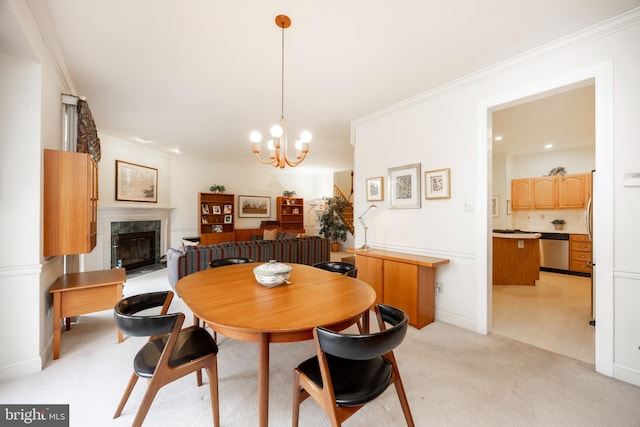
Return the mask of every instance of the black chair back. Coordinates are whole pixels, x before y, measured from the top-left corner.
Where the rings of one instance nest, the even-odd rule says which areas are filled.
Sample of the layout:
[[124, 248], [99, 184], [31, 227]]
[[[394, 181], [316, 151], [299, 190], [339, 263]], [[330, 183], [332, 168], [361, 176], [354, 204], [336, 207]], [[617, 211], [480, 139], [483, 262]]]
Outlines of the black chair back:
[[408, 324], [408, 316], [402, 311], [394, 307], [389, 306], [382, 304], [378, 304], [380, 312], [385, 323], [389, 323], [391, 327], [379, 332], [359, 335], [354, 335], [337, 333], [321, 327], [316, 328], [316, 332], [321, 349], [326, 353], [345, 359], [356, 360], [369, 360], [383, 355], [395, 349], [404, 339], [406, 335]]
[[212, 260], [209, 264], [210, 268], [214, 268], [224, 266], [236, 264], [252, 263], [256, 262], [250, 258], [242, 257], [237, 257], [233, 258], [224, 258]]
[[183, 313], [178, 313], [151, 315], [137, 316], [136, 314], [142, 311], [158, 307], [163, 307], [167, 301], [168, 290], [164, 292], [156, 292], [132, 296], [121, 300], [114, 306], [114, 316], [116, 324], [121, 329], [124, 334], [131, 336], [151, 336], [167, 334], [171, 333], [180, 316], [184, 317]]
[[353, 264], [342, 262], [321, 262], [313, 265], [313, 267], [319, 268], [324, 270], [346, 275], [353, 278], [357, 278], [357, 267]]

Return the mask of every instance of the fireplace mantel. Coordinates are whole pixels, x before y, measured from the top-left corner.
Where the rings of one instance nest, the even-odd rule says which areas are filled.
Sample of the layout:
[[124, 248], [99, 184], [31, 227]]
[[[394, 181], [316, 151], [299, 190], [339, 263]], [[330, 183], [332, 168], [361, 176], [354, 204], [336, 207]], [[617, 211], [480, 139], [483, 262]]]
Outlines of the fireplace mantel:
[[168, 246], [168, 235], [170, 216], [174, 208], [149, 207], [149, 206], [140, 207], [139, 206], [98, 206], [98, 221], [97, 240], [98, 244], [92, 253], [85, 256], [85, 265], [88, 271], [90, 270], [109, 269], [111, 265], [111, 222], [136, 221], [160, 221], [160, 249], [162, 254], [166, 253]]

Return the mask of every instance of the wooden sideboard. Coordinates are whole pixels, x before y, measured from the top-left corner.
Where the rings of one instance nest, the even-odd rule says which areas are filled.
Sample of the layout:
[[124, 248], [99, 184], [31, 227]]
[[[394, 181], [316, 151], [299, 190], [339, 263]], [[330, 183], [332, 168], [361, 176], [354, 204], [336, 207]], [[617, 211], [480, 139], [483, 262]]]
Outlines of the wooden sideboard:
[[377, 294], [376, 303], [382, 303], [396, 307], [406, 312], [409, 318], [409, 324], [417, 328], [421, 328], [434, 321], [435, 317], [435, 268], [449, 263], [449, 259], [438, 258], [383, 250], [371, 250], [365, 251], [350, 249], [349, 253], [354, 253], [358, 270], [358, 279], [366, 282], [373, 287]]

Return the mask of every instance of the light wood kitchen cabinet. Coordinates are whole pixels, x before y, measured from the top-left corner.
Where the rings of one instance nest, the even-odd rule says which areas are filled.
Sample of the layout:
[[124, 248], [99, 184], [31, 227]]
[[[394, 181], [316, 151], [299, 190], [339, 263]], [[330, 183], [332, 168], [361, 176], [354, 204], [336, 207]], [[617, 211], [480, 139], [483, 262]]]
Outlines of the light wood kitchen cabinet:
[[591, 265], [592, 255], [592, 243], [590, 240], [588, 235], [584, 234], [570, 234], [570, 271], [586, 273], [591, 273], [592, 271]]
[[515, 179], [511, 181], [512, 203], [512, 209], [517, 210], [521, 210], [544, 209], [548, 210], [555, 209], [585, 209], [591, 194], [591, 174], [586, 174], [576, 174], [561, 176], [550, 176], [534, 178], [527, 178]]
[[511, 181], [512, 207], [513, 210], [528, 210], [533, 209], [533, 180], [530, 178], [524, 178], [522, 179], [515, 179]]
[[97, 237], [98, 170], [96, 164], [89, 154], [45, 149], [44, 154], [44, 219], [43, 223], [44, 233], [43, 252], [44, 256], [54, 256], [90, 253], [96, 245]]
[[534, 189], [533, 193], [534, 201], [534, 209], [555, 209], [557, 205], [557, 176], [547, 176], [547, 177], [534, 178]]
[[370, 284], [375, 290], [377, 294], [376, 303], [382, 303], [396, 307], [406, 312], [409, 318], [409, 324], [417, 328], [421, 328], [435, 320], [435, 267], [449, 263], [448, 259], [438, 258], [380, 250], [352, 250], [356, 255], [356, 265], [358, 269], [358, 279]]
[[576, 174], [559, 177], [558, 182], [558, 200], [557, 207], [560, 209], [583, 209], [587, 207], [588, 201], [591, 196], [591, 174]]

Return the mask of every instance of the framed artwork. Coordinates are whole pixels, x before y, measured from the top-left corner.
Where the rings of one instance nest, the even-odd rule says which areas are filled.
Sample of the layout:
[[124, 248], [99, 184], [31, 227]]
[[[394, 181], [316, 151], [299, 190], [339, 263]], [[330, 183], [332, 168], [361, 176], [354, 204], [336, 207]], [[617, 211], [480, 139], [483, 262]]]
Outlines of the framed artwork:
[[231, 224], [232, 222], [232, 217], [233, 219], [232, 215], [225, 215], [224, 218], [224, 224]]
[[492, 196], [491, 203], [491, 205], [492, 217], [496, 218], [500, 216], [500, 197], [498, 196]]
[[388, 173], [390, 200], [390, 208], [421, 208], [421, 190], [420, 186], [421, 168], [421, 164], [411, 164], [411, 165], [389, 168]]
[[213, 214], [217, 214], [217, 215], [221, 214], [221, 210], [220, 206], [216, 205], [214, 205], [212, 206], [213, 212]]
[[202, 203], [202, 214], [209, 214], [210, 212], [209, 207], [206, 203]]
[[427, 171], [425, 173], [425, 199], [446, 199], [450, 198], [450, 168]]
[[366, 178], [366, 189], [367, 201], [380, 201], [384, 200], [384, 191], [383, 178], [381, 175], [380, 177]]
[[116, 159], [116, 200], [157, 203], [157, 193], [158, 171], [157, 169], [127, 162]]
[[213, 228], [213, 232], [217, 232], [216, 233], [224, 231], [223, 230], [222, 225], [214, 225]]
[[270, 212], [271, 204], [271, 196], [248, 196], [240, 195], [238, 197], [239, 217], [269, 218], [271, 216]]
[[232, 205], [230, 204], [225, 204], [223, 210], [224, 214], [231, 214], [232, 212]]

